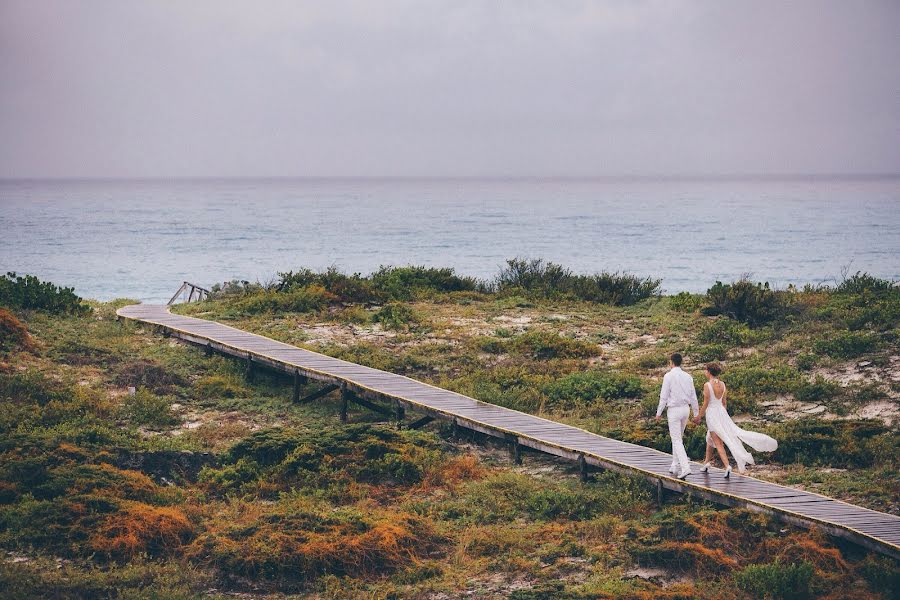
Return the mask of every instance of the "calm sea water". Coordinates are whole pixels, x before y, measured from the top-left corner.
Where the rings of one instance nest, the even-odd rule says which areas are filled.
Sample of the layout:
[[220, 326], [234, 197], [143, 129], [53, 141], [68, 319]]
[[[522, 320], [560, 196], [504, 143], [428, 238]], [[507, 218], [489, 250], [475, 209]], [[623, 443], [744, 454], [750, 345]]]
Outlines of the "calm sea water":
[[367, 180], [356, 179], [236, 180], [44, 181], [0, 181], [0, 267], [74, 287], [81, 296], [99, 299], [128, 297], [151, 301], [167, 300], [184, 279], [208, 286], [231, 278], [268, 281], [276, 272], [305, 266], [320, 269], [334, 264], [347, 271], [369, 272], [382, 264], [450, 266], [465, 274], [492, 277], [508, 257], [544, 257], [581, 272], [612, 270], [662, 278], [665, 291], [703, 291], [717, 280], [732, 280], [746, 273], [777, 286], [834, 281], [845, 266], [900, 280], [900, 179], [852, 179], [670, 181], [626, 180]]

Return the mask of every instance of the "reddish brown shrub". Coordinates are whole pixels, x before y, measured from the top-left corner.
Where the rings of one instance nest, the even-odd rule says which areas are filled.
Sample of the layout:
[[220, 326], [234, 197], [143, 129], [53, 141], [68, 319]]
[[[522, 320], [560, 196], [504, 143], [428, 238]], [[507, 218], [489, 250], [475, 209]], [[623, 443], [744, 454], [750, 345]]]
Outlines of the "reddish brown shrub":
[[482, 479], [486, 476], [488, 471], [479, 461], [477, 457], [470, 455], [452, 457], [432, 471], [427, 474], [423, 482], [423, 487], [439, 487], [454, 488], [460, 483]]
[[242, 502], [230, 505], [207, 521], [207, 530], [193, 541], [187, 551], [187, 557], [242, 575], [309, 580], [326, 573], [360, 577], [386, 573], [419, 561], [438, 547], [439, 539], [428, 520], [411, 514], [380, 509], [370, 506], [338, 511], [304, 502], [291, 502], [270, 507], [263, 507]]
[[0, 350], [14, 350], [18, 349], [26, 351], [34, 351], [35, 345], [25, 326], [10, 312], [6, 309], [0, 308]]
[[171, 553], [178, 549], [189, 540], [193, 532], [192, 524], [180, 509], [173, 507], [156, 507], [138, 502], [127, 503], [123, 509], [107, 518], [90, 538], [90, 545], [95, 551], [111, 557], [128, 559], [140, 554], [158, 555]]

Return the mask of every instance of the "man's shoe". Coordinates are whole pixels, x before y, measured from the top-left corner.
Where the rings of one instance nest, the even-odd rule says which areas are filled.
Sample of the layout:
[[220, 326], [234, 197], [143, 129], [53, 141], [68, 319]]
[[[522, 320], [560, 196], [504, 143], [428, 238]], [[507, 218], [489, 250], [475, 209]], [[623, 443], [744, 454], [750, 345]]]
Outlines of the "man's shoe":
[[676, 473], [676, 465], [675, 467], [674, 465], [670, 467], [668, 471], [670, 474], [675, 475]]
[[677, 478], [681, 480], [685, 480], [687, 476], [691, 474], [691, 470], [685, 470], [680, 473]]

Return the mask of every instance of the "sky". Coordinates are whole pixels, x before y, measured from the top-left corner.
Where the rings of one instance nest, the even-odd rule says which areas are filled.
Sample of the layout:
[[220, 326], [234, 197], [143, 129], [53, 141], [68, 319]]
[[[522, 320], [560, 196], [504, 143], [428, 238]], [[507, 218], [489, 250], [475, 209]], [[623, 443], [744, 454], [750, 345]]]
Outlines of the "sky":
[[577, 176], [900, 173], [900, 2], [843, 0], [734, 2], [523, 0], [374, 0], [313, 2], [269, 0], [0, 0], [0, 177], [479, 176]]

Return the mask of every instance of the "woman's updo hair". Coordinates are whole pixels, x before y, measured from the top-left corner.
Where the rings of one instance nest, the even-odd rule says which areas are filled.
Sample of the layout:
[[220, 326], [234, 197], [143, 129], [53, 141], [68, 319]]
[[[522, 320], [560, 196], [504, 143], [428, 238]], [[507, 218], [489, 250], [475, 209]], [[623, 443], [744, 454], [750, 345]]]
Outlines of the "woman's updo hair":
[[707, 363], [706, 367], [707, 371], [714, 376], [717, 377], [722, 373], [723, 369], [722, 365], [717, 362]]

